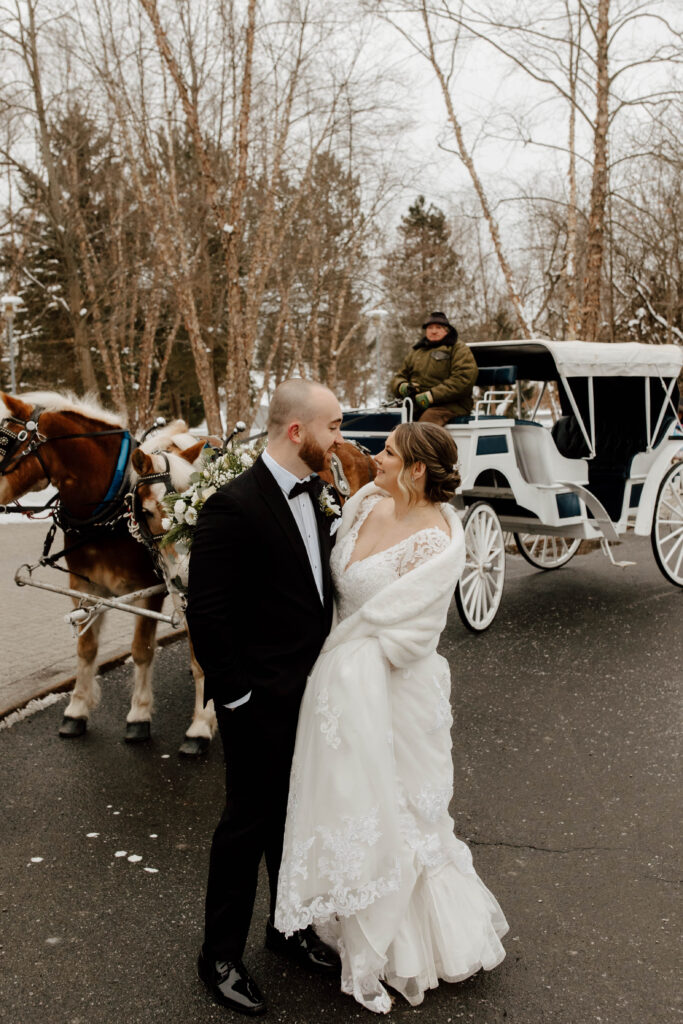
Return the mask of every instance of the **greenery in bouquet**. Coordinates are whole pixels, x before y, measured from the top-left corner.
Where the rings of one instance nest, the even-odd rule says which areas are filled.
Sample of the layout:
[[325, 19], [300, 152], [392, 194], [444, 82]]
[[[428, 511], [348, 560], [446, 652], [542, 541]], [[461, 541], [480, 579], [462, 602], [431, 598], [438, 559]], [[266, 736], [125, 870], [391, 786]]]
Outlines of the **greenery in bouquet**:
[[172, 492], [165, 496], [163, 503], [166, 513], [162, 521], [164, 535], [160, 543], [162, 547], [172, 544], [180, 544], [189, 549], [199, 513], [205, 503], [220, 487], [234, 479], [251, 466], [265, 446], [265, 441], [261, 439], [251, 444], [231, 446], [225, 453], [211, 447], [205, 448], [201, 454], [197, 470], [191, 475], [189, 487], [181, 493]]

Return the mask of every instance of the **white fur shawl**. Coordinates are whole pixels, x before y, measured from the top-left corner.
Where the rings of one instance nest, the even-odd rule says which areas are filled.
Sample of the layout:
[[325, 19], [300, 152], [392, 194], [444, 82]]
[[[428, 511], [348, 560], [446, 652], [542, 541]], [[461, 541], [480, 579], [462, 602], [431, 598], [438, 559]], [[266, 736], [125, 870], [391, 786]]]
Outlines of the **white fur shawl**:
[[[448, 547], [384, 588], [353, 614], [334, 626], [323, 648], [324, 653], [350, 640], [373, 637], [379, 641], [383, 653], [393, 667], [401, 668], [434, 652], [445, 624], [449, 605], [465, 561], [464, 535], [460, 520], [450, 505], [442, 504], [441, 509], [452, 535]], [[385, 494], [373, 482], [357, 492], [344, 506], [342, 520], [338, 532], [338, 542], [346, 535], [353, 523], [364, 497], [372, 493]]]

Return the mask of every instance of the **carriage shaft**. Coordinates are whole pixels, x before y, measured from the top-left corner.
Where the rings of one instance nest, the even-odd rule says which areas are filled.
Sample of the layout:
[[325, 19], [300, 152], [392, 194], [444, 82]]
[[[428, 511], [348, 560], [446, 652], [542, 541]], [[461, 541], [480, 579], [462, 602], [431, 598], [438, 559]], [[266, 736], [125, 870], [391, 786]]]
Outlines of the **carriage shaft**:
[[[165, 585], [159, 584], [123, 595], [118, 598], [107, 598], [69, 588], [60, 587], [31, 579], [31, 572], [29, 566], [21, 566], [15, 574], [15, 583], [19, 586], [30, 586], [70, 597], [91, 605], [102, 605], [129, 613], [146, 617], [169, 624], [178, 629], [181, 623], [177, 613], [170, 615], [148, 609], [132, 607], [131, 602], [144, 599], [155, 594], [167, 593]], [[22, 573], [28, 568], [28, 577]]]

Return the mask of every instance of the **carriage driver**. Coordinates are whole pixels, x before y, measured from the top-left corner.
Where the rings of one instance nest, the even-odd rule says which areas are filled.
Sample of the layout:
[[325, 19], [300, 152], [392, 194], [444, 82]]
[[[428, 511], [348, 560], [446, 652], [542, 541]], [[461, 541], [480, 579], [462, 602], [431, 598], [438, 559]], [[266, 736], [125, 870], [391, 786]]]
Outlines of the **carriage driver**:
[[390, 390], [398, 398], [412, 397], [415, 404], [415, 419], [443, 426], [455, 416], [468, 415], [473, 408], [472, 392], [478, 376], [478, 367], [467, 345], [458, 341], [458, 330], [451, 324], [443, 312], [434, 311], [422, 325], [425, 334], [410, 350], [400, 370], [390, 383]]

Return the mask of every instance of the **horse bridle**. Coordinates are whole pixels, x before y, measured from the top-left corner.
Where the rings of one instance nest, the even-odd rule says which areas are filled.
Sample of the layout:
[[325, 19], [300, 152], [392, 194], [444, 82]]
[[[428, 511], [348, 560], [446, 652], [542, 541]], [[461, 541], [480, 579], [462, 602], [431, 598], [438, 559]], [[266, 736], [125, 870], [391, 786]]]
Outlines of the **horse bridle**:
[[[0, 475], [5, 476], [15, 468], [27, 456], [35, 454], [49, 481], [49, 474], [42, 459], [38, 453], [39, 448], [49, 440], [38, 430], [40, 417], [44, 409], [40, 406], [35, 406], [26, 421], [10, 415], [4, 418], [0, 423]], [[21, 429], [16, 433], [8, 429], [10, 422], [18, 425]], [[28, 442], [27, 446], [19, 455], [15, 457], [17, 450], [24, 442]]]
[[[42, 446], [55, 441], [75, 439], [97, 438], [110, 435], [121, 435], [122, 447], [119, 453], [120, 471], [117, 465], [116, 484], [112, 483], [105, 499], [99, 503], [92, 516], [80, 520], [72, 515], [60, 501], [53, 511], [55, 521], [65, 530], [79, 530], [94, 526], [110, 525], [118, 521], [124, 513], [118, 514], [118, 510], [125, 500], [128, 489], [128, 463], [130, 448], [134, 440], [125, 427], [104, 430], [47, 436], [39, 431], [40, 417], [46, 410], [37, 404], [25, 421], [11, 414], [0, 420], [0, 476], [7, 476], [16, 469], [21, 462], [30, 456], [35, 456], [48, 482], [52, 484], [51, 473], [40, 452]], [[129, 445], [125, 467], [122, 462], [123, 448], [127, 438]], [[9, 424], [15, 424], [21, 428], [17, 433], [7, 428]]]
[[[128, 433], [125, 427], [105, 430], [64, 434], [49, 437], [39, 432], [39, 420], [45, 409], [40, 406], [35, 406], [25, 421], [9, 414], [0, 423], [0, 448], [2, 452], [0, 459], [0, 476], [6, 476], [15, 469], [17, 465], [27, 457], [33, 454], [37, 458], [48, 480], [50, 480], [50, 474], [38, 450], [45, 444], [67, 439], [96, 438], [109, 435], [124, 435]], [[14, 423], [23, 428], [16, 433], [7, 429], [8, 423]], [[29, 441], [25, 448], [16, 455], [17, 449], [26, 441]]]
[[150, 454], [160, 455], [164, 462], [165, 467], [164, 471], [142, 474], [138, 476], [131, 492], [131, 517], [129, 521], [129, 527], [134, 535], [137, 530], [143, 543], [155, 542], [163, 534], [153, 534], [147, 524], [142, 503], [139, 496], [138, 489], [140, 484], [163, 483], [165, 488], [165, 496], [176, 489], [171, 480], [169, 460], [165, 452], [158, 450]]

